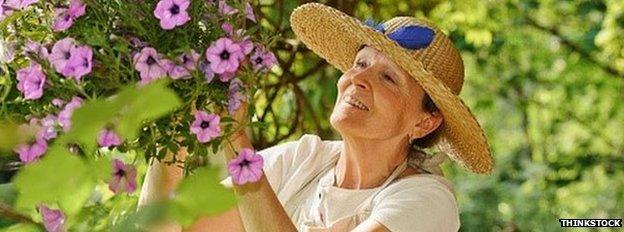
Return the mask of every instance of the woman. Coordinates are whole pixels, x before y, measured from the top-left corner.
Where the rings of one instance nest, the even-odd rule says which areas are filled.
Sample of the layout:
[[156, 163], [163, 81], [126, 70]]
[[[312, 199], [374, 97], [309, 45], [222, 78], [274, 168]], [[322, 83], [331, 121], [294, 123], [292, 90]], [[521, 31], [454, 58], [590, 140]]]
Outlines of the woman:
[[[338, 81], [338, 95], [330, 120], [332, 126], [342, 137], [343, 141], [324, 141], [313, 135], [304, 135], [301, 139], [272, 147], [259, 152], [264, 158], [264, 175], [259, 182], [234, 187], [238, 200], [238, 207], [216, 217], [201, 218], [189, 231], [230, 231], [390, 231], [457, 231], [460, 225], [457, 206], [451, 183], [444, 178], [438, 166], [447, 155], [472, 172], [489, 173], [493, 167], [488, 145], [482, 130], [474, 117], [458, 96], [463, 83], [463, 66], [461, 57], [448, 38], [430, 23], [410, 17], [398, 17], [379, 25], [365, 25], [341, 12], [318, 3], [310, 3], [296, 8], [291, 16], [291, 24], [297, 37], [312, 50], [344, 73]], [[155, 165], [150, 168], [142, 196], [142, 201], [159, 192], [167, 194], [179, 178], [173, 178], [179, 171]], [[248, 137], [242, 130], [234, 140], [236, 149], [251, 147]], [[421, 149], [435, 145], [441, 150], [434, 155], [426, 155]], [[162, 172], [168, 180], [156, 178]], [[245, 112], [239, 112], [237, 118], [243, 119]], [[229, 178], [222, 182], [231, 185]]]

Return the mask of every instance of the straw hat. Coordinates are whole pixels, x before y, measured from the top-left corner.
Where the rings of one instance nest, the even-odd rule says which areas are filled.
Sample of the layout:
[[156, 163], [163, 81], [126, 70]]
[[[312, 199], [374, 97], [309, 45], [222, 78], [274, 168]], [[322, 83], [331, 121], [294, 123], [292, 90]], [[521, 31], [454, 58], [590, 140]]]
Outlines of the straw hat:
[[463, 84], [464, 69], [462, 59], [458, 51], [446, 35], [431, 23], [424, 20], [410, 17], [396, 17], [382, 24], [369, 26], [354, 18], [333, 8], [317, 3], [310, 3], [297, 7], [293, 12], [290, 19], [292, 28], [297, 37], [313, 51], [335, 67], [344, 72], [350, 69], [360, 46], [365, 44], [380, 50], [411, 75], [430, 96], [445, 118], [441, 137], [437, 145], [441, 151], [445, 152], [452, 159], [470, 171], [477, 173], [491, 173], [493, 163], [487, 140], [481, 127], [470, 110], [458, 96]]

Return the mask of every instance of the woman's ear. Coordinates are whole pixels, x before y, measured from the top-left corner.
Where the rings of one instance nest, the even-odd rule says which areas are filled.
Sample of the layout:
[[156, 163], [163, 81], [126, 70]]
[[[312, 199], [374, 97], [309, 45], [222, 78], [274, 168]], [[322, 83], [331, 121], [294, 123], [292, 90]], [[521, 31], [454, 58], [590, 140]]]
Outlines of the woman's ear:
[[435, 130], [442, 124], [443, 120], [443, 118], [441, 114], [437, 111], [432, 113], [427, 113], [425, 117], [421, 118], [412, 129], [412, 130], [409, 134], [410, 142], [414, 139], [422, 138], [423, 137]]

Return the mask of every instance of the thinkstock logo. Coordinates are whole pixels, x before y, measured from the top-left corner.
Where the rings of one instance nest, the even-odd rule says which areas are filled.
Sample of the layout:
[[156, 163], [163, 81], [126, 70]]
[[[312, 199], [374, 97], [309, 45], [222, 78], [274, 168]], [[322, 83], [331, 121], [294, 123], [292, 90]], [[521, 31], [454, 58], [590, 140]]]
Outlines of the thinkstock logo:
[[559, 221], [561, 225], [561, 227], [622, 227], [622, 219], [559, 219]]

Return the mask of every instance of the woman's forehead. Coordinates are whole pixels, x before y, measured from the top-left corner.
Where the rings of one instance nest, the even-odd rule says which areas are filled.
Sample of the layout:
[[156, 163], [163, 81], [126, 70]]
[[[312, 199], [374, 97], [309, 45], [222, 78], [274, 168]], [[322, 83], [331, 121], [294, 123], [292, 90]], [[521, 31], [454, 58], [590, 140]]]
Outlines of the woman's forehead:
[[366, 46], [359, 50], [356, 56], [356, 61], [360, 59], [372, 59], [368, 62], [374, 61], [378, 63], [388, 67], [392, 71], [399, 75], [403, 75], [409, 78], [409, 74], [404, 70], [397, 64], [385, 55], [385, 54], [370, 46]]

